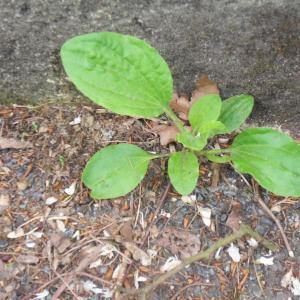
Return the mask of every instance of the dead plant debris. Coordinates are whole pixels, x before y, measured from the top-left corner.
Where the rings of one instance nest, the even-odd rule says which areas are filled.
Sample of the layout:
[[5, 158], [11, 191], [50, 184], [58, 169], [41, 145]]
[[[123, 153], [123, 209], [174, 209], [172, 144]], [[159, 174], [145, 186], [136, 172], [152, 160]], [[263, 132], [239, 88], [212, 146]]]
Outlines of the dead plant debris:
[[[160, 123], [161, 144], [158, 135], [152, 132], [148, 122], [140, 119], [119, 116], [93, 106], [77, 105], [45, 105], [35, 108], [23, 106], [0, 106], [0, 123], [1, 127], [0, 150], [0, 299], [110, 299], [122, 296], [124, 288], [134, 291], [150, 285], [157, 276], [162, 275], [185, 259], [206, 249], [221, 238], [238, 231], [242, 223], [248, 224], [259, 233], [280, 247], [279, 253], [271, 253], [253, 238], [240, 239], [238, 243], [221, 247], [206, 261], [199, 261], [188, 266], [159, 286], [150, 294], [148, 299], [237, 299], [274, 299], [297, 299], [300, 293], [299, 280], [300, 238], [299, 199], [283, 199], [262, 191], [261, 198], [284, 226], [284, 230], [295, 257], [289, 257], [280, 234], [274, 222], [253, 198], [253, 193], [242, 179], [227, 165], [219, 169], [217, 174], [208, 162], [203, 161], [199, 170], [201, 177], [193, 194], [187, 199], [183, 199], [167, 185], [164, 173], [166, 166], [164, 160], [152, 162], [148, 175], [134, 192], [115, 201], [94, 202], [80, 182], [81, 171], [89, 157], [99, 149], [109, 144], [124, 142], [136, 144], [151, 152], [168, 152], [166, 145], [174, 140], [174, 131], [171, 124]], [[190, 101], [186, 96], [175, 95], [172, 104], [181, 119], [186, 120], [190, 103], [200, 95], [219, 92], [217, 86], [207, 78], [200, 79]], [[128, 299], [136, 298], [133, 291]], [[228, 137], [222, 137], [222, 141], [228, 142]]]

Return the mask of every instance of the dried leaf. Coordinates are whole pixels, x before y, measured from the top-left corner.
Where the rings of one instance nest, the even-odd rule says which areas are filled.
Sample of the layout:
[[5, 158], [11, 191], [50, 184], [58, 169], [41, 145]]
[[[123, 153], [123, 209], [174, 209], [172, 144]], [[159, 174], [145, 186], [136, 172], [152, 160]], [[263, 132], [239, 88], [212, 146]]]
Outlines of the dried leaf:
[[66, 228], [64, 222], [60, 220], [56, 220], [56, 225], [58, 230], [62, 232], [65, 232], [66, 230]]
[[100, 258], [90, 264], [89, 267], [90, 268], [96, 268], [102, 265], [103, 263], [102, 259]]
[[81, 123], [81, 116], [80, 115], [76, 117], [72, 120], [74, 121], [69, 122], [70, 125], [77, 125]]
[[160, 267], [160, 271], [163, 272], [167, 272], [179, 265], [182, 262], [176, 257], [169, 257], [163, 266]]
[[145, 252], [136, 246], [134, 243], [130, 242], [123, 242], [123, 244], [126, 248], [132, 255], [132, 256], [135, 260], [140, 261], [143, 266], [147, 266], [151, 265], [151, 259], [149, 255]]
[[292, 280], [292, 285], [291, 292], [294, 294], [292, 295], [299, 296], [300, 296], [300, 282], [298, 278], [293, 277]]
[[258, 243], [255, 239], [251, 237], [251, 238], [247, 240], [247, 242], [250, 246], [254, 248], [258, 247]]
[[203, 223], [208, 227], [212, 226], [211, 225], [211, 210], [210, 208], [206, 208], [198, 206], [198, 211], [200, 214], [202, 218]]
[[70, 196], [71, 196], [75, 193], [76, 187], [76, 181], [72, 183], [69, 187], [64, 189], [64, 192]]
[[188, 112], [190, 108], [191, 104], [187, 97], [183, 96], [178, 97], [178, 95], [176, 94], [174, 94], [173, 98], [170, 103], [170, 107], [171, 107], [173, 111], [177, 112], [180, 118], [184, 120], [188, 120]]
[[33, 146], [34, 145], [30, 142], [23, 141], [12, 139], [14, 138], [6, 138], [0, 137], [0, 149], [11, 149], [9, 148], [15, 149], [19, 149], [32, 148]]
[[198, 235], [194, 235], [186, 231], [182, 231], [172, 227], [165, 228], [165, 230], [162, 238], [157, 241], [158, 245], [167, 249], [174, 255], [184, 258], [197, 254], [200, 250], [201, 243]]
[[45, 204], [49, 206], [57, 202], [58, 200], [58, 199], [54, 197], [50, 197], [46, 199]]
[[226, 226], [230, 227], [233, 231], [235, 231], [239, 230], [241, 221], [241, 214], [240, 207], [240, 203], [236, 201], [232, 201], [232, 210], [228, 217], [226, 222]]
[[178, 128], [174, 125], [157, 125], [151, 128], [158, 133], [160, 137], [160, 144], [164, 146], [168, 145], [170, 143], [175, 141], [176, 140], [176, 136], [179, 132]]
[[186, 196], [182, 196], [181, 199], [183, 202], [192, 206], [195, 206], [196, 202], [196, 195], [190, 195]]
[[291, 287], [292, 283], [293, 272], [292, 267], [289, 272], [285, 274], [281, 280], [281, 286], [285, 288], [290, 287]]
[[200, 98], [209, 94], [219, 94], [219, 90], [215, 82], [209, 79], [207, 75], [202, 75], [196, 83], [196, 87], [192, 94], [191, 101], [193, 103], [198, 100]]
[[241, 258], [239, 251], [239, 249], [240, 248], [236, 247], [232, 242], [230, 246], [227, 250], [227, 251], [229, 255], [232, 259], [235, 262], [239, 262]]
[[121, 228], [120, 231], [121, 236], [122, 236], [125, 241], [132, 241], [133, 239], [132, 225], [132, 221], [130, 220], [126, 222], [125, 222]]
[[274, 264], [273, 259], [274, 261], [274, 257], [267, 257], [261, 256], [260, 258], [256, 260], [257, 265], [258, 264], [262, 264], [266, 266], [272, 265]]
[[139, 282], [143, 282], [147, 281], [147, 278], [142, 276], [139, 276], [139, 272], [137, 269], [134, 274], [134, 285], [137, 290], [139, 287]]
[[44, 299], [49, 295], [49, 291], [46, 289], [44, 290], [40, 293], [36, 293], [35, 296], [36, 297], [32, 299], [35, 300]]
[[19, 228], [7, 234], [7, 238], [14, 239], [19, 238], [25, 235], [25, 233], [23, 229], [24, 228]]

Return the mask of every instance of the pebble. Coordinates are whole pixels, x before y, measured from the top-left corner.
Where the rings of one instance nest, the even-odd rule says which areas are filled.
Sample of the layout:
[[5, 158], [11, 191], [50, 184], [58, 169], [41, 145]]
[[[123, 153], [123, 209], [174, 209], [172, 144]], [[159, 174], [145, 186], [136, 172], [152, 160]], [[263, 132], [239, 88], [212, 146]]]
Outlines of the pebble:
[[0, 249], [4, 249], [5, 248], [9, 245], [8, 241], [0, 239]]
[[28, 185], [29, 185], [27, 180], [22, 180], [24, 181], [19, 181], [17, 184], [18, 190], [23, 191], [26, 189], [27, 189]]
[[3, 211], [10, 206], [10, 200], [9, 195], [5, 194], [1, 194], [0, 197], [0, 213], [1, 215]]

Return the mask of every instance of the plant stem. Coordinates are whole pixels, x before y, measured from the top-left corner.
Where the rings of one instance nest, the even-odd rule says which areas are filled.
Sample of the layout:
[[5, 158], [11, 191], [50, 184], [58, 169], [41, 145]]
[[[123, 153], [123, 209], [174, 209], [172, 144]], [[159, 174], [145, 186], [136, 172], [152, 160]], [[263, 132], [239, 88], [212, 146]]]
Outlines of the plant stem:
[[168, 157], [172, 154], [170, 151], [169, 153], [159, 154], [153, 154], [151, 159], [155, 159]]
[[231, 153], [231, 150], [229, 149], [214, 149], [212, 150], [204, 150], [197, 153], [197, 154], [201, 155], [212, 154], [218, 154], [227, 153]]
[[185, 128], [183, 123], [172, 110], [172, 109], [168, 107], [164, 107], [164, 110], [167, 116], [174, 122], [177, 127], [181, 132], [185, 132], [187, 129]]

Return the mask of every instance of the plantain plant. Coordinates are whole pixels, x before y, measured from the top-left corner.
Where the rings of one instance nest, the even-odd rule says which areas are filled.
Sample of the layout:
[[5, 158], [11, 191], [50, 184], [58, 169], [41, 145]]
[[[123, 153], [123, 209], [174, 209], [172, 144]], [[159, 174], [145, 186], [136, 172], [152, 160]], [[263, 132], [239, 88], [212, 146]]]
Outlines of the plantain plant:
[[218, 94], [211, 94], [201, 97], [193, 103], [188, 113], [188, 120], [193, 130], [188, 130], [170, 107], [173, 90], [173, 81], [168, 65], [156, 50], [144, 41], [132, 36], [111, 32], [101, 32], [77, 36], [65, 42], [61, 49], [62, 63], [69, 78], [82, 93], [96, 103], [118, 114], [148, 118], [156, 117], [165, 114], [172, 120], [179, 130], [175, 140], [183, 145], [182, 150], [174, 153], [164, 154], [151, 154], [133, 144], [120, 144], [107, 146], [94, 154], [87, 164], [83, 172], [82, 181], [91, 191], [91, 196], [96, 199], [110, 199], [122, 196], [133, 190], [141, 181], [146, 173], [150, 160], [168, 156], [168, 175], [175, 190], [182, 195], [190, 194], [197, 184], [199, 173], [199, 156], [204, 156], [212, 162], [221, 163], [233, 162], [235, 168], [241, 172], [251, 174], [262, 187], [278, 195], [285, 196], [300, 196], [300, 145], [288, 135], [270, 128], [248, 128], [236, 136], [231, 146], [225, 149], [207, 149], [207, 142], [216, 135], [229, 133], [238, 129], [251, 113], [254, 102], [253, 96], [242, 94], [222, 101]]

